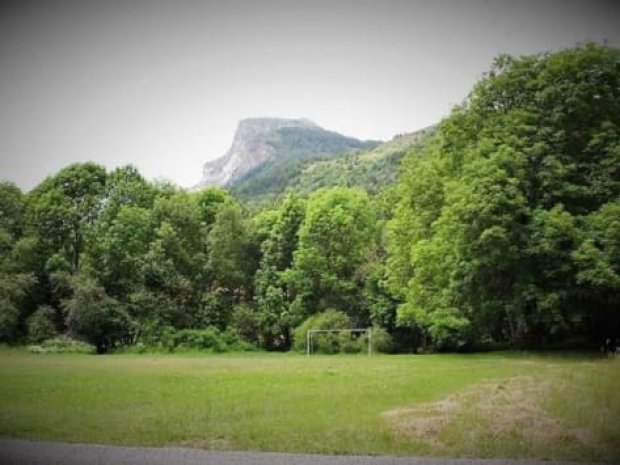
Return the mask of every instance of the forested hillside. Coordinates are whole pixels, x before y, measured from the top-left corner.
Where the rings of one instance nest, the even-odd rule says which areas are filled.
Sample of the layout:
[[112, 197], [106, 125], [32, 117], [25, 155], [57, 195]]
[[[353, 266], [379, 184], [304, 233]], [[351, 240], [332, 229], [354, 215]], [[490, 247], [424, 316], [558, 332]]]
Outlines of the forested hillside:
[[[420, 142], [408, 135], [364, 154], [305, 165], [268, 166], [231, 188], [238, 198], [221, 188], [209, 188], [191, 192], [170, 185], [147, 182], [132, 166], [108, 171], [92, 163], [70, 165], [25, 194], [8, 181], [0, 184], [0, 342], [40, 342], [63, 333], [95, 345], [101, 350], [125, 346], [171, 350], [190, 347], [217, 350], [257, 347], [276, 349], [303, 348], [302, 329], [374, 325], [380, 350], [460, 350], [497, 345], [531, 347], [568, 344], [589, 345], [620, 335], [620, 50], [602, 46], [586, 45], [551, 54], [521, 57], [499, 56], [462, 105], [457, 108]], [[245, 198], [287, 190], [293, 190], [269, 207], [248, 209]], [[358, 350], [341, 339], [316, 340], [319, 351]], [[383, 187], [407, 147], [395, 186]]]
[[245, 201], [255, 203], [267, 203], [280, 197], [287, 191], [305, 195], [324, 187], [360, 187], [373, 194], [395, 182], [402, 160], [408, 151], [420, 151], [425, 137], [433, 132], [434, 126], [426, 129], [398, 136], [392, 140], [367, 150], [334, 154], [328, 157], [318, 154], [304, 158], [297, 157], [281, 163], [267, 164], [251, 176], [231, 184], [231, 191]]
[[355, 139], [345, 137], [337, 133], [323, 130], [291, 128], [284, 128], [277, 131], [276, 137], [270, 139], [269, 144], [277, 155], [236, 178], [226, 185], [241, 200], [257, 203], [276, 199], [289, 188], [296, 189], [296, 182], [304, 168], [316, 161], [329, 160], [335, 160], [342, 157], [353, 156], [361, 151], [376, 147], [380, 143], [373, 141], [359, 141]]

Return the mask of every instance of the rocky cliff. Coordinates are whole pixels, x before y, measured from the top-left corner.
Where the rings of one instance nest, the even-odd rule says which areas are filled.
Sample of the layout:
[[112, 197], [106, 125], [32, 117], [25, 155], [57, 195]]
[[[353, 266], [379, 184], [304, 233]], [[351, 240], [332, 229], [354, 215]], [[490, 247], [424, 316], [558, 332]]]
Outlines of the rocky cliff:
[[280, 160], [295, 158], [307, 158], [307, 156], [345, 153], [365, 147], [370, 143], [343, 136], [334, 132], [325, 130], [309, 120], [303, 119], [253, 118], [240, 121], [235, 133], [232, 145], [224, 156], [205, 163], [202, 177], [195, 188], [230, 185], [267, 162], [276, 163]]

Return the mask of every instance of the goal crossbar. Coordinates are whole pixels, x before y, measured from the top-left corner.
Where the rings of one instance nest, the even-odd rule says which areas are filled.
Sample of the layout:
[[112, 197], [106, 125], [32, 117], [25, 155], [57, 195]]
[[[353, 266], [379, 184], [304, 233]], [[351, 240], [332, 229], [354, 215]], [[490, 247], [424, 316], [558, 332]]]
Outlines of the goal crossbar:
[[372, 356], [372, 328], [368, 328], [338, 329], [313, 329], [307, 330], [307, 334], [306, 347], [307, 355], [310, 356], [312, 352], [312, 335], [315, 333], [327, 333], [338, 332], [361, 333], [365, 332], [368, 333], [368, 356]]

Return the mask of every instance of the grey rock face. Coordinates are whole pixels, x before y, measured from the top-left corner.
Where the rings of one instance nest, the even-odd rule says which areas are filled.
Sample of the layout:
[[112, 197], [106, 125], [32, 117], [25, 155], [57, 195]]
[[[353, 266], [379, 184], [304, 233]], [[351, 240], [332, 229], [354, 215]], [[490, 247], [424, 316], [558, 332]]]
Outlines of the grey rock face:
[[231, 181], [272, 158], [274, 152], [274, 148], [270, 141], [275, 132], [283, 128], [312, 128], [321, 129], [317, 125], [305, 119], [256, 118], [243, 119], [238, 125], [231, 148], [221, 157], [205, 163], [201, 180], [194, 188], [226, 185]]

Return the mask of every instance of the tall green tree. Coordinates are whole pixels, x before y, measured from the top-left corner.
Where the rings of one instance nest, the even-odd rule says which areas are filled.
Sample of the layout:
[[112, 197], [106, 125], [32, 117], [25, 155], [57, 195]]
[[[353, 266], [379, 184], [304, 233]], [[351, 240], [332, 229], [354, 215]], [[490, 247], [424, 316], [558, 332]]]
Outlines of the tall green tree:
[[620, 269], [620, 201], [616, 200], [605, 204], [599, 209], [587, 216], [581, 218], [583, 232], [580, 238], [579, 246], [572, 253], [572, 257], [576, 265], [576, 283], [581, 291], [578, 297], [580, 304], [589, 305], [590, 311], [589, 318], [592, 324], [592, 328], [600, 338], [613, 337], [620, 332]]
[[235, 203], [224, 203], [217, 211], [214, 222], [207, 239], [208, 253], [208, 268], [210, 273], [212, 289], [222, 288], [228, 294], [238, 300], [249, 297], [252, 287], [252, 278], [256, 269], [256, 265], [249, 254], [249, 238], [247, 226], [244, 221], [240, 206]]
[[19, 339], [23, 334], [25, 328], [22, 327], [24, 317], [22, 301], [35, 283], [33, 276], [21, 273], [7, 273], [0, 270], [0, 342], [13, 342]]
[[18, 238], [22, 232], [24, 209], [24, 195], [18, 187], [12, 183], [4, 181], [0, 183], [0, 229], [4, 230], [14, 238]]
[[367, 310], [360, 303], [363, 284], [359, 271], [371, 245], [374, 232], [375, 223], [367, 194], [363, 190], [344, 188], [333, 188], [318, 191], [311, 196], [308, 203], [305, 217], [299, 231], [299, 248], [294, 254], [294, 266], [289, 278], [291, 282], [295, 282], [296, 299], [293, 308], [295, 314], [303, 319], [313, 313], [330, 308], [343, 310], [359, 324], [365, 324], [368, 320]]
[[298, 247], [299, 237], [299, 230], [305, 214], [305, 205], [300, 199], [293, 195], [289, 195], [284, 200], [277, 211], [266, 238], [261, 247], [262, 257], [255, 278], [255, 297], [260, 319], [260, 327], [264, 345], [269, 348], [276, 347], [279, 343], [281, 348], [290, 348], [292, 326], [293, 322], [291, 313], [289, 308], [292, 298], [291, 288], [283, 277], [283, 273], [292, 267], [294, 253]]
[[131, 319], [121, 304], [106, 294], [104, 289], [93, 280], [86, 276], [77, 274], [70, 279], [71, 289], [71, 296], [63, 301], [62, 305], [66, 316], [67, 327], [71, 334], [96, 346], [99, 353], [103, 353], [115, 345], [132, 338], [134, 329]]
[[143, 268], [146, 254], [155, 234], [151, 210], [133, 205], [123, 205], [118, 210], [113, 218], [108, 218], [91, 231], [88, 237], [88, 245], [86, 253], [86, 262], [90, 271], [111, 295], [121, 298], [129, 294], [141, 286], [144, 282]]
[[234, 200], [230, 194], [224, 189], [214, 187], [202, 189], [194, 194], [195, 199], [200, 209], [202, 221], [207, 228], [210, 228], [215, 222], [216, 216], [220, 208], [224, 205], [229, 204], [233, 204]]
[[93, 163], [72, 164], [53, 176], [48, 178], [28, 194], [27, 222], [30, 234], [36, 236], [46, 244], [51, 253], [62, 253], [71, 265], [74, 271], [78, 269], [80, 264], [80, 256], [84, 248], [84, 236], [86, 229], [93, 225], [102, 209], [102, 200], [104, 196], [107, 176], [105, 169]]
[[[521, 57], [499, 56], [490, 72], [477, 84], [467, 102], [441, 123], [432, 143], [427, 144], [422, 153], [410, 154], [405, 161], [399, 188], [401, 198], [390, 226], [389, 282], [394, 293], [405, 300], [399, 311], [399, 322], [421, 328], [437, 347], [455, 347], [485, 339], [506, 340], [521, 344], [544, 343], [590, 332], [592, 320], [601, 302], [600, 287], [597, 294], [587, 271], [601, 245], [592, 247], [590, 221], [605, 204], [617, 202], [620, 191], [619, 163], [620, 89], [619, 51], [608, 47], [587, 45], [552, 54]], [[616, 301], [617, 290], [607, 287], [603, 301]], [[605, 269], [615, 269], [614, 255], [600, 254], [612, 260]]]

